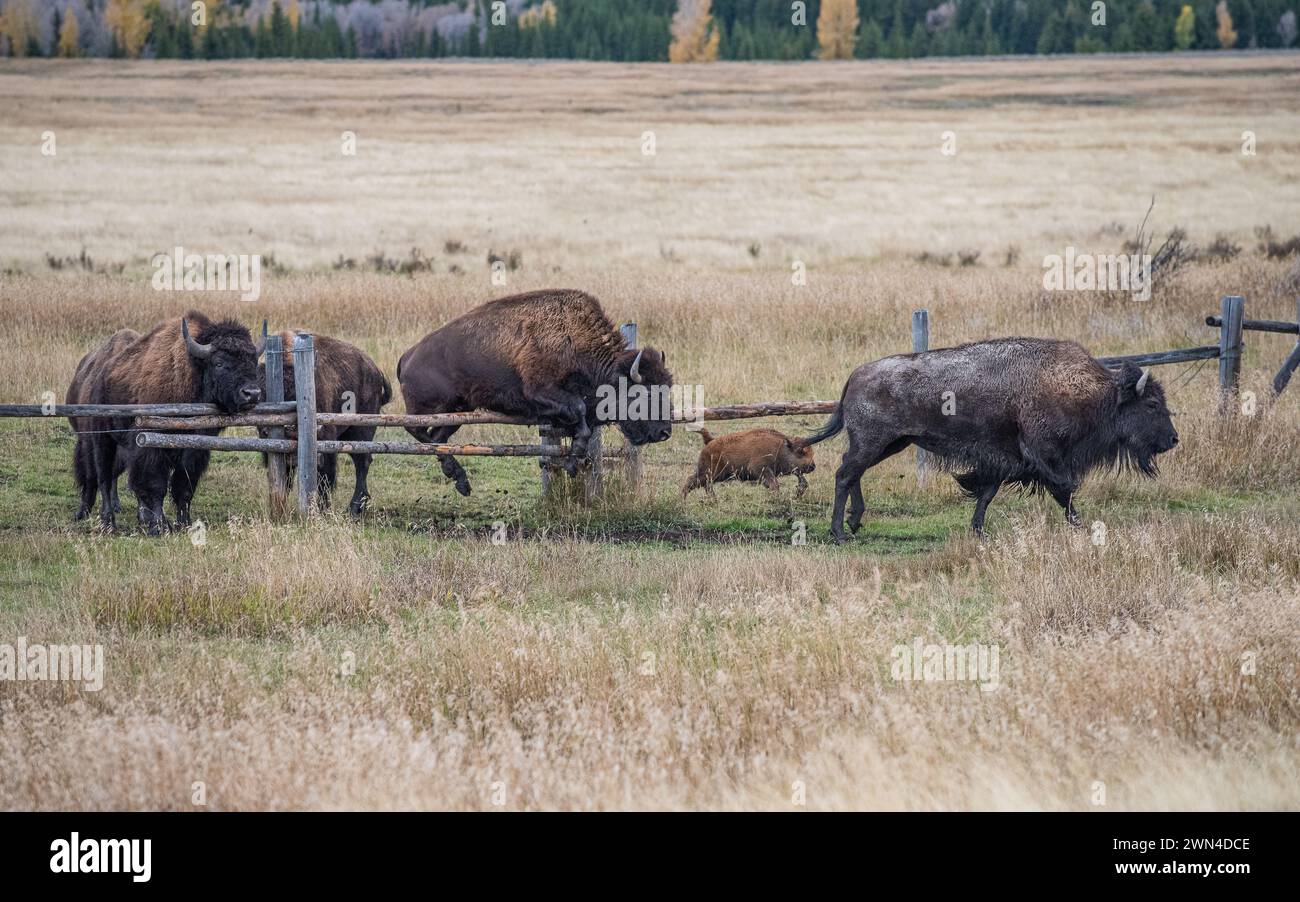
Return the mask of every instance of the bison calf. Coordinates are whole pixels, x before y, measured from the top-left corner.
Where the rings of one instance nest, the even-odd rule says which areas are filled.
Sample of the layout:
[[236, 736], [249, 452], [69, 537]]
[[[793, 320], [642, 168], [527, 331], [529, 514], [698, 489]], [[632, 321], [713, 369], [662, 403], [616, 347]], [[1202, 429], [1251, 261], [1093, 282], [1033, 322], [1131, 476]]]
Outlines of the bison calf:
[[775, 430], [765, 428], [751, 429], [714, 438], [705, 428], [698, 431], [705, 444], [700, 453], [696, 471], [681, 489], [683, 499], [693, 489], [703, 487], [711, 499], [715, 498], [712, 484], [729, 480], [756, 481], [774, 491], [780, 489], [777, 477], [794, 474], [799, 482], [795, 497], [801, 497], [808, 485], [805, 474], [815, 471], [814, 452], [805, 439], [790, 438]]
[[831, 420], [808, 441], [816, 443], [848, 429], [850, 445], [837, 472], [831, 531], [837, 543], [845, 540], [843, 521], [846, 502], [851, 500], [848, 527], [857, 532], [865, 509], [860, 483], [864, 471], [912, 444], [932, 453], [976, 502], [971, 527], [982, 533], [986, 508], [1001, 486], [1008, 483], [1046, 491], [1060, 504], [1072, 525], [1081, 523], [1071, 500], [1086, 474], [1095, 467], [1133, 467], [1148, 477], [1156, 474], [1156, 456], [1173, 448], [1179, 441], [1159, 383], [1130, 362], [1117, 372], [1110, 372], [1076, 342], [1030, 338], [1004, 338], [914, 354], [889, 357], [861, 366], [850, 377]]

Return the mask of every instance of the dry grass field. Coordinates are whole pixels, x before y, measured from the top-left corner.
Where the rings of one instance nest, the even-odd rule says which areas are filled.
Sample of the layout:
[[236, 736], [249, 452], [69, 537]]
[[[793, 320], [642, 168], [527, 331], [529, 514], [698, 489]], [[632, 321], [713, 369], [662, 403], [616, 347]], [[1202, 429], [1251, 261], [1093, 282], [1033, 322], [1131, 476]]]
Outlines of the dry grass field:
[[[1067, 526], [1052, 501], [1006, 492], [992, 506], [984, 542], [966, 532], [971, 506], [942, 474], [918, 484], [910, 450], [866, 474], [867, 518], [855, 541], [837, 548], [826, 533], [840, 438], [818, 447], [819, 466], [803, 499], [736, 484], [719, 487], [717, 504], [677, 498], [700, 446], [688, 432], [647, 449], [640, 492], [614, 484], [602, 504], [541, 503], [534, 460], [465, 460], [475, 494], [461, 499], [429, 459], [378, 457], [370, 474], [374, 505], [360, 525], [331, 515], [307, 526], [268, 523], [263, 472], [252, 455], [217, 454], [194, 503], [208, 538], [99, 535], [72, 520], [71, 434], [66, 421], [0, 420], [0, 640], [104, 645], [105, 688], [0, 681], [0, 808], [191, 808], [200, 781], [208, 808], [699, 809], [1248, 809], [1300, 807], [1300, 387], [1271, 403], [1266, 386], [1295, 337], [1249, 333], [1242, 384], [1259, 398], [1253, 416], [1219, 417], [1214, 362], [1159, 368], [1182, 439], [1156, 480], [1096, 473], [1077, 502], [1085, 521], [1105, 524], [1105, 543]], [[668, 356], [677, 382], [702, 386], [708, 404], [835, 397], [858, 363], [910, 349], [910, 311], [930, 308], [934, 346], [1012, 333], [1075, 338], [1100, 356], [1213, 343], [1203, 320], [1225, 294], [1244, 294], [1249, 318], [1293, 319], [1300, 287], [1295, 259], [1271, 259], [1257, 249], [1256, 228], [1300, 233], [1300, 56], [1173, 57], [684, 67], [544, 64], [0, 62], [0, 401], [34, 403], [63, 392], [79, 357], [119, 326], [143, 328], [190, 307], [343, 337], [368, 351], [391, 377], [401, 351], [460, 311], [506, 292], [551, 286], [585, 288]], [[1042, 290], [1044, 253], [1119, 251], [1156, 195], [1154, 231], [1181, 226], [1201, 248], [1220, 235], [1243, 248], [1233, 260], [1198, 259], [1159, 283], [1153, 299]], [[153, 291], [149, 259], [177, 243], [196, 253], [273, 255], [255, 304], [227, 294]], [[915, 639], [998, 647], [1000, 686], [893, 680], [890, 650]], [[504, 287], [490, 282], [488, 252], [518, 257]], [[802, 434], [821, 421], [809, 418], [754, 422]], [[477, 426], [462, 437], [525, 437], [525, 431]], [[376, 254], [414, 272], [376, 272]], [[1242, 155], [1242, 131], [1257, 134], [1257, 155]], [[54, 131], [57, 154], [41, 155], [42, 132]], [[807, 285], [791, 284], [792, 262], [806, 264]], [[942, 132], [955, 132], [957, 154], [941, 154]], [[358, 136], [355, 157], [340, 151], [347, 130]], [[510, 529], [504, 546], [489, 539], [496, 521]], [[796, 522], [807, 523], [807, 545], [790, 542]]]

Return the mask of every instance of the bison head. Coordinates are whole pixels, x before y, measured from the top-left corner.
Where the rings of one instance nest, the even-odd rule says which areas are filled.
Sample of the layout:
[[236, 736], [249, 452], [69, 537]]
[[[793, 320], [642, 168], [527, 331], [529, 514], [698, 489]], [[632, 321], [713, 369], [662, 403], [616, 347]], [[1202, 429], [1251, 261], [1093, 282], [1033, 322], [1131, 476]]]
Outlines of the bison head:
[[783, 456], [783, 462], [787, 464], [791, 473], [804, 474], [815, 472], [815, 452], [806, 438], [785, 438], [785, 452]]
[[207, 326], [198, 337], [191, 336], [184, 316], [181, 321], [181, 330], [189, 356], [199, 371], [201, 383], [199, 402], [215, 404], [228, 414], [249, 410], [261, 400], [262, 394], [259, 384], [258, 359], [264, 347], [264, 340], [255, 345], [247, 328], [236, 322], [229, 320]]
[[1118, 386], [1117, 433], [1123, 451], [1145, 476], [1153, 476], [1157, 473], [1156, 455], [1169, 451], [1178, 444], [1178, 434], [1172, 422], [1161, 385], [1146, 371], [1131, 363], [1126, 363], [1117, 378]]
[[[664, 441], [672, 435], [672, 411], [669, 393], [672, 385], [672, 377], [665, 365], [665, 355], [652, 348], [627, 349], [619, 355], [617, 363], [618, 374], [628, 379], [629, 393], [626, 415], [618, 417], [618, 425], [625, 436], [634, 446]], [[644, 403], [635, 403], [632, 395], [642, 389]]]

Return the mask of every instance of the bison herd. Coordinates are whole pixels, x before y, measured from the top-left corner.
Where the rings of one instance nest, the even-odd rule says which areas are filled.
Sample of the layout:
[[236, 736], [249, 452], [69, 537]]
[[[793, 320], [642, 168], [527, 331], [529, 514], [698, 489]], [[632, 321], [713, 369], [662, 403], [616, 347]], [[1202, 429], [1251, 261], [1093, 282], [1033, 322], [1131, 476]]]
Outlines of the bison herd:
[[[931, 453], [977, 503], [971, 526], [981, 532], [987, 506], [1004, 483], [1046, 491], [1062, 506], [1070, 523], [1079, 523], [1072, 499], [1086, 473], [1098, 467], [1128, 467], [1153, 477], [1158, 456], [1178, 442], [1160, 384], [1132, 364], [1110, 372], [1073, 341], [1009, 338], [885, 358], [855, 369], [829, 422], [811, 437], [790, 438], [767, 428], [715, 437], [700, 429], [705, 445], [682, 494], [730, 479], [757, 481], [775, 490], [778, 476], [796, 474], [801, 495], [814, 468], [813, 445], [847, 430], [850, 445], [836, 474], [831, 534], [842, 543], [846, 503], [849, 531], [857, 532], [865, 509], [860, 481], [866, 469], [913, 444]], [[611, 388], [666, 392], [673, 384], [664, 353], [652, 348], [629, 349], [594, 297], [579, 291], [538, 291], [488, 302], [443, 325], [401, 355], [396, 372], [408, 414], [442, 414], [487, 409], [533, 421], [573, 440], [564, 467], [574, 475], [596, 428], [614, 422], [634, 446], [664, 441], [672, 435], [672, 413], [666, 404], [647, 415], [635, 405], [617, 405], [615, 414], [602, 409], [597, 397]], [[215, 322], [195, 310], [140, 334], [124, 328], [81, 359], [67, 393], [67, 404], [212, 404], [230, 415], [251, 410], [264, 396], [266, 370], [257, 363], [265, 344], [236, 321]], [[138, 448], [131, 416], [70, 419], [76, 438], [73, 469], [81, 497], [76, 519], [88, 517], [99, 497], [101, 525], [112, 530], [119, 507], [116, 480], [125, 472], [145, 531], [153, 536], [170, 528], [162, 504], [170, 491], [179, 528], [190, 525], [190, 503], [209, 461], [208, 451]], [[377, 413], [393, 397], [389, 381], [371, 358], [352, 344], [316, 334], [316, 397], [319, 411]], [[369, 454], [352, 454], [357, 479], [348, 512], [359, 516], [368, 501]], [[465, 470], [452, 455], [440, 455], [441, 469], [463, 496], [471, 491]], [[375, 427], [322, 427], [322, 438], [365, 441], [373, 438]], [[327, 502], [336, 482], [336, 455], [321, 455], [321, 502]], [[406, 427], [421, 442], [445, 443], [458, 428]], [[290, 363], [286, 362], [286, 392], [292, 400]]]

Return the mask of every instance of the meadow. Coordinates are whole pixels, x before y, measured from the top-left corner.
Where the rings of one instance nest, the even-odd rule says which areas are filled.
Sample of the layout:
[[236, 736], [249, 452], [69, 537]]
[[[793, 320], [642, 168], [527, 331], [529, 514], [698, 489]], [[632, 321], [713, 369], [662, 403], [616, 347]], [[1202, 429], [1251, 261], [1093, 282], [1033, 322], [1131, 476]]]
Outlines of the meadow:
[[[535, 460], [464, 459], [475, 493], [460, 498], [430, 459], [380, 456], [371, 470], [372, 507], [359, 525], [331, 513], [305, 525], [268, 522], [263, 471], [253, 455], [217, 454], [194, 503], [207, 538], [138, 536], [128, 494], [114, 537], [76, 523], [67, 421], [0, 420], [0, 641], [102, 643], [107, 664], [102, 692], [63, 683], [0, 683], [0, 808], [194, 808], [197, 782], [207, 808], [698, 809], [998, 808], [1247, 809], [1300, 807], [1300, 465], [1300, 388], [1271, 401], [1266, 384], [1296, 338], [1250, 332], [1242, 371], [1252, 413], [1221, 416], [1214, 362], [1157, 368], [1183, 440], [1154, 479], [1095, 473], [1077, 500], [1088, 530], [1071, 530], [1051, 500], [1005, 492], [992, 505], [983, 542], [966, 531], [971, 506], [942, 473], [918, 480], [911, 450], [866, 474], [867, 519], [855, 541], [837, 548], [826, 533], [841, 438], [821, 446], [807, 495], [725, 484], [716, 504], [677, 497], [700, 447], [687, 431], [646, 450], [640, 488], [622, 486], [615, 467], [603, 502], [541, 501]], [[342, 337], [370, 353], [391, 379], [398, 355], [444, 321], [491, 297], [541, 287], [582, 287], [667, 354], [677, 382], [702, 385], [708, 404], [835, 398], [855, 365], [910, 348], [910, 312], [929, 308], [934, 347], [1012, 333], [1073, 338], [1101, 356], [1213, 343], [1218, 333], [1202, 324], [1226, 293], [1244, 295], [1248, 318], [1294, 319], [1300, 279], [1296, 256], [1269, 257], [1264, 228], [1281, 241], [1300, 231], [1300, 56], [1139, 57], [682, 67], [561, 63], [225, 63], [0, 61], [0, 399], [31, 404], [62, 394], [79, 357], [122, 325], [142, 329], [188, 308]], [[1154, 197], [1156, 239], [1180, 226], [1200, 252], [1140, 303], [1123, 294], [1043, 291], [1044, 254], [1120, 252]], [[178, 244], [195, 253], [264, 254], [261, 298], [152, 289], [150, 258]], [[893, 680], [890, 650], [915, 639], [998, 647], [1000, 687]], [[811, 432], [819, 417], [719, 424]], [[458, 439], [527, 439], [526, 429], [472, 427]], [[493, 283], [490, 258], [505, 260], [504, 285]], [[350, 491], [351, 463], [340, 463], [340, 495]]]

